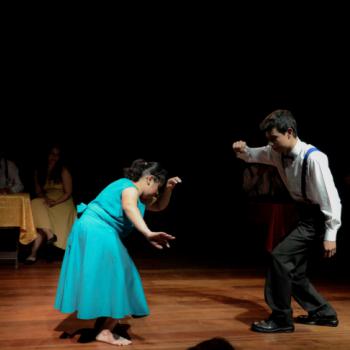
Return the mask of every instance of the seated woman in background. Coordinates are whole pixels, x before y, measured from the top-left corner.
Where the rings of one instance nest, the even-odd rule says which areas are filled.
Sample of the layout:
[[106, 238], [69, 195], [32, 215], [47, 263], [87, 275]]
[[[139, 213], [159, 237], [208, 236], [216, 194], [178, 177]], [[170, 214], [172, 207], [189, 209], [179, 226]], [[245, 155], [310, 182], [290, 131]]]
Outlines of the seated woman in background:
[[73, 223], [76, 217], [76, 211], [72, 196], [72, 177], [69, 171], [63, 164], [61, 153], [61, 149], [57, 144], [50, 149], [46, 162], [35, 171], [35, 189], [37, 197], [32, 200], [32, 208], [34, 223], [37, 229], [38, 235], [33, 244], [31, 253], [24, 262], [28, 264], [36, 263], [37, 257], [37, 252], [45, 237], [47, 245], [54, 245], [59, 248], [65, 249], [67, 237], [71, 229]]

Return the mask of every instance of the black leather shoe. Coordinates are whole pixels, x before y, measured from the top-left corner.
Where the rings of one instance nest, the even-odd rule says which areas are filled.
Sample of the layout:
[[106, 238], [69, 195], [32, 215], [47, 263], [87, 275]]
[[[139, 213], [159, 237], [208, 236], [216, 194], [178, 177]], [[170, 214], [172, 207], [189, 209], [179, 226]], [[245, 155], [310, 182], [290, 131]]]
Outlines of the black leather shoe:
[[270, 319], [269, 320], [265, 320], [254, 322], [251, 327], [251, 330], [256, 332], [269, 333], [281, 333], [286, 332], [284, 333], [294, 332], [294, 325], [281, 325], [277, 324], [274, 320]]
[[295, 318], [295, 322], [303, 324], [325, 326], [334, 327], [338, 326], [339, 322], [337, 318], [337, 316], [321, 316], [314, 314], [316, 315], [302, 315]]
[[31, 265], [36, 263], [37, 262], [37, 258], [36, 257], [34, 258], [29, 258], [25, 259], [24, 264], [27, 265]]
[[49, 239], [47, 240], [46, 244], [49, 245], [53, 245], [53, 243], [57, 241], [57, 236], [56, 234], [52, 234], [54, 235]]

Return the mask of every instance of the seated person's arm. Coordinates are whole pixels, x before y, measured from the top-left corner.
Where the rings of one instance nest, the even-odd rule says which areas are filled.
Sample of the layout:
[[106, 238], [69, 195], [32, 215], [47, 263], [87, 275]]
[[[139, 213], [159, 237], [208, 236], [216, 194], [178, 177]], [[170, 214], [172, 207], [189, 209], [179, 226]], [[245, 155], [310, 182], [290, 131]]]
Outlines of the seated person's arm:
[[38, 198], [39, 197], [44, 198], [45, 196], [45, 192], [44, 190], [39, 183], [37, 170], [34, 175], [35, 188], [35, 192]]
[[61, 176], [62, 176], [63, 189], [64, 193], [61, 197], [56, 200], [48, 200], [49, 204], [49, 206], [53, 206], [64, 202], [71, 197], [72, 193], [72, 177], [70, 173], [67, 168], [63, 168]]
[[18, 168], [17, 167], [14, 163], [10, 162], [9, 161], [9, 166], [8, 171], [9, 169], [9, 174], [10, 182], [11, 182], [9, 187], [10, 193], [17, 193], [22, 191], [24, 187], [19, 176]]

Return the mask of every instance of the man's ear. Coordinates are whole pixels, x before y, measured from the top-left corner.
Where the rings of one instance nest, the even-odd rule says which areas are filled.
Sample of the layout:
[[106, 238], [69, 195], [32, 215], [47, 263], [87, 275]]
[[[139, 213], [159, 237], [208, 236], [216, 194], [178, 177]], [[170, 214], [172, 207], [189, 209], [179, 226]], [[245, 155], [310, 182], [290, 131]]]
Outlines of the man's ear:
[[292, 128], [288, 128], [287, 131], [287, 133], [289, 137], [293, 136], [293, 129]]

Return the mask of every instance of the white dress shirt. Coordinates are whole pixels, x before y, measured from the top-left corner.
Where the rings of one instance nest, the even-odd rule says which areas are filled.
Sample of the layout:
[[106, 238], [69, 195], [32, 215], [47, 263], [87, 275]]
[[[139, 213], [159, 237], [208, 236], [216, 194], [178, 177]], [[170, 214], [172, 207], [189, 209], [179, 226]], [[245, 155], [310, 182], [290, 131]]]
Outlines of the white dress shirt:
[[7, 161], [7, 178], [6, 175], [6, 161], [3, 157], [0, 160], [0, 189], [8, 188], [10, 189], [12, 193], [17, 193], [22, 191], [24, 187], [20, 179], [17, 166], [12, 161], [8, 160]]
[[[325, 223], [326, 227], [324, 240], [335, 241], [338, 230], [341, 224], [341, 203], [328, 163], [328, 157], [322, 151], [317, 150], [309, 154], [306, 178], [306, 194], [307, 198], [311, 203], [318, 204], [326, 219]], [[293, 199], [300, 202], [304, 201], [302, 190], [302, 167], [305, 154], [313, 146], [305, 143], [297, 139], [297, 143], [289, 154], [293, 159], [282, 160], [281, 154], [273, 150], [270, 145], [263, 147], [254, 148], [246, 147], [245, 152], [237, 154], [237, 157], [249, 163], [262, 163], [276, 166], [281, 178]]]

